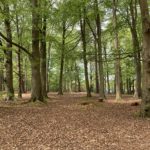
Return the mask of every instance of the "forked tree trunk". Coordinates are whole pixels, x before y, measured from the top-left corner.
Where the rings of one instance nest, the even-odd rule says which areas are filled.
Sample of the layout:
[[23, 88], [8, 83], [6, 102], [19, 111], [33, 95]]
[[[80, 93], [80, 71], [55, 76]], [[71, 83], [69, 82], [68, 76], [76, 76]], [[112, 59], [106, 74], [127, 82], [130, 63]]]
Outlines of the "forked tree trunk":
[[149, 12], [148, 1], [146, 0], [139, 0], [140, 4], [141, 13], [142, 19], [143, 35], [143, 72], [142, 89], [142, 111], [141, 111], [143, 116], [147, 116], [150, 117], [150, 17]]
[[35, 101], [37, 100], [42, 101], [44, 100], [42, 92], [41, 73], [40, 75], [40, 59], [39, 42], [39, 26], [40, 22], [38, 21], [40, 21], [39, 12], [37, 11], [39, 7], [39, 1], [37, 0], [32, 0], [32, 55], [31, 62], [32, 78], [32, 88], [31, 97], [31, 101]]
[[[6, 80], [7, 97], [7, 100], [12, 100], [14, 99], [14, 95], [13, 80], [13, 70], [12, 55], [12, 46], [11, 42], [8, 42], [7, 43], [7, 50], [5, 50], [6, 61], [5, 65], [6, 73], [5, 82]], [[11, 29], [10, 20], [9, 7], [6, 3], [4, 7], [6, 16], [4, 23], [5, 23], [5, 26], [7, 37], [10, 41], [12, 41], [12, 36]]]

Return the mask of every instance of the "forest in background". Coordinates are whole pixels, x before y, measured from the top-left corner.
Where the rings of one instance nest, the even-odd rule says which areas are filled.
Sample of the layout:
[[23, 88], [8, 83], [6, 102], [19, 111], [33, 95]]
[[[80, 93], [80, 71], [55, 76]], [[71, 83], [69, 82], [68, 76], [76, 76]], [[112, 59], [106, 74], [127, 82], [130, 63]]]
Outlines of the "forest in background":
[[34, 101], [38, 100], [43, 101], [47, 97], [47, 93], [51, 91], [57, 92], [61, 95], [65, 92], [87, 92], [88, 97], [92, 96], [91, 92], [99, 93], [99, 99], [106, 99], [107, 94], [115, 94], [117, 102], [121, 100], [123, 94], [131, 94], [138, 99], [142, 97], [142, 114], [145, 116], [150, 116], [150, 41], [149, 4], [147, 0], [124, 0], [120, 1], [116, 0], [66, 0], [33, 0], [29, 1], [19, 0], [0, 0], [0, 19], [1, 23], [0, 28], [0, 85], [1, 96], [5, 95], [7, 100], [14, 100], [14, 94], [18, 93], [19, 98], [24, 93], [31, 91], [31, 97], [30, 101]]

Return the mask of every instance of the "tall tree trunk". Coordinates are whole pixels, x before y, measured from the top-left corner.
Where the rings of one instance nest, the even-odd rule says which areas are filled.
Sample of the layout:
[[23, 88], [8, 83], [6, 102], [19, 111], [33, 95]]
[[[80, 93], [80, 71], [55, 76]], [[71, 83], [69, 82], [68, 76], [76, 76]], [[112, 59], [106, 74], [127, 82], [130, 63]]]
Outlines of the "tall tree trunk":
[[99, 1], [95, 0], [95, 4], [96, 18], [97, 35], [97, 37], [98, 50], [99, 66], [99, 76], [100, 82], [99, 91], [100, 99], [105, 99], [104, 83], [104, 76], [103, 65], [102, 52], [101, 37], [101, 20], [99, 10], [98, 2]]
[[3, 79], [4, 81], [3, 76], [3, 72], [1, 68], [0, 69], [0, 91], [3, 91]]
[[32, 0], [32, 57], [31, 62], [32, 78], [32, 86], [31, 101], [35, 101], [37, 100], [42, 101], [44, 100], [42, 90], [41, 76], [40, 71], [40, 59], [39, 42], [39, 29], [40, 21], [39, 12], [37, 11], [39, 8], [39, 1], [37, 0]]
[[81, 87], [80, 74], [80, 69], [81, 68], [77, 67], [77, 76], [78, 88], [78, 92], [81, 92]]
[[18, 49], [18, 72], [19, 82], [19, 86], [18, 97], [21, 98], [22, 98], [22, 76], [21, 63], [21, 51], [22, 50]]
[[126, 78], [126, 84], [127, 94], [130, 94], [129, 83], [129, 78]]
[[76, 80], [77, 84], [77, 92], [81, 92], [81, 86], [80, 77], [80, 73], [79, 68], [75, 62], [76, 77], [77, 82]]
[[[14, 99], [14, 95], [13, 80], [13, 70], [12, 55], [12, 44], [9, 42], [7, 42], [7, 50], [5, 50], [6, 62], [5, 66], [6, 72], [6, 77], [5, 77], [7, 92], [7, 100], [12, 100]], [[12, 36], [11, 29], [10, 20], [9, 7], [6, 3], [4, 7], [6, 16], [4, 23], [5, 23], [5, 26], [7, 37], [11, 42], [12, 40]]]
[[41, 73], [42, 89], [42, 93], [45, 98], [49, 97], [47, 96], [47, 92], [46, 87], [47, 89], [46, 85], [47, 79], [46, 81], [47, 77], [47, 68], [46, 64], [47, 60], [46, 45], [46, 24], [47, 24], [46, 20], [46, 16], [44, 13], [42, 20], [42, 24], [41, 39], [40, 51], [41, 55]]
[[78, 73], [78, 79], [77, 77], [78, 85], [78, 92], [81, 92], [81, 84], [80, 79], [80, 75]]
[[96, 89], [96, 93], [99, 93], [99, 81], [98, 68], [98, 57], [97, 53], [98, 55], [97, 48], [97, 43], [95, 39], [94, 43], [95, 49], [95, 83]]
[[25, 57], [24, 60], [24, 65], [23, 66], [25, 71], [24, 74], [24, 82], [25, 84], [24, 87], [26, 93], [28, 90], [28, 73], [26, 69], [24, 68], [27, 68], [27, 57]]
[[106, 72], [106, 77], [107, 91], [109, 95], [110, 93], [110, 87], [109, 76], [109, 72], [108, 68], [109, 70], [107, 59], [107, 55], [106, 46], [104, 46], [104, 52], [105, 58]]
[[[3, 69], [1, 67], [3, 66], [0, 66], [0, 91], [3, 91], [3, 84], [4, 80], [3, 73]], [[2, 42], [0, 38], [0, 48], [2, 46]], [[1, 63], [3, 60], [1, 57], [0, 59]]]
[[50, 84], [49, 86], [50, 82], [49, 76], [50, 72], [50, 66], [51, 52], [51, 47], [52, 43], [50, 42], [49, 41], [48, 50], [47, 56], [48, 54], [47, 58], [48, 56], [47, 61], [47, 84], [46, 82], [47, 86], [47, 92], [51, 91], [50, 90]]
[[121, 100], [121, 70], [120, 61], [120, 57], [119, 42], [118, 36], [117, 21], [117, 13], [116, 15], [117, 9], [117, 0], [113, 0], [113, 25], [114, 29], [115, 37], [114, 45], [116, 58], [115, 63], [115, 77], [116, 81], [115, 79], [116, 83], [116, 98], [117, 102], [119, 100]]
[[129, 23], [130, 28], [132, 36], [133, 45], [134, 53], [135, 69], [136, 76], [135, 87], [135, 91], [134, 96], [137, 98], [141, 98], [142, 94], [141, 83], [141, 65], [140, 58], [141, 60], [140, 51], [140, 46], [138, 38], [137, 29], [137, 4], [136, 0], [131, 0], [130, 7], [131, 21]]
[[87, 52], [86, 45], [86, 23], [85, 19], [86, 11], [84, 7], [83, 14], [83, 18], [80, 19], [80, 23], [81, 35], [82, 41], [83, 51], [83, 55], [84, 67], [85, 81], [86, 85], [87, 97], [91, 97], [90, 85], [89, 84], [88, 69], [88, 64], [86, 56], [86, 50]]
[[[19, 86], [18, 93], [18, 97], [21, 98], [22, 96], [22, 81], [23, 81], [22, 77], [22, 73], [21, 58], [21, 51], [19, 47], [18, 50], [18, 54], [17, 52], [18, 58], [18, 79], [19, 77], [18, 84], [19, 85], [18, 88]], [[19, 28], [19, 21], [17, 13], [16, 16], [16, 27], [17, 31], [18, 43], [21, 44], [21, 34]]]
[[63, 30], [62, 37], [62, 41], [61, 56], [60, 69], [59, 84], [59, 89], [58, 93], [59, 95], [63, 95], [63, 78], [64, 66], [65, 52], [65, 43], [66, 29], [66, 21], [63, 20], [62, 25]]
[[116, 75], [114, 78], [114, 94], [116, 94]]
[[130, 77], [128, 83], [129, 81], [129, 94], [132, 94], [132, 82]]
[[142, 87], [143, 85], [142, 90], [142, 113], [145, 117], [146, 116], [150, 117], [150, 42], [149, 44], [150, 38], [150, 20], [149, 9], [147, 0], [139, 0], [140, 4], [141, 13], [142, 19], [143, 35], [143, 74]]
[[91, 60], [90, 63], [90, 91], [93, 92], [93, 68], [92, 70], [93, 66]]

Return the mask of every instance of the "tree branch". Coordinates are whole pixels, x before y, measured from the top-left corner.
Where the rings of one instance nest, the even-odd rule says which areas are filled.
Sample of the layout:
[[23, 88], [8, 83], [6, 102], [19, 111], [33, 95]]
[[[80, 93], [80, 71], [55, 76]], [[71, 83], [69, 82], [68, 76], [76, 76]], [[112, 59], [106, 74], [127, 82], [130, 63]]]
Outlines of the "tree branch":
[[87, 24], [89, 27], [92, 33], [94, 38], [96, 39], [94, 40], [97, 40], [96, 35], [96, 34], [93, 29], [91, 25], [88, 17], [86, 15], [86, 20]]
[[31, 57], [32, 57], [32, 55], [27, 49], [16, 43], [12, 41], [11, 41], [4, 35], [0, 32], [0, 36], [6, 41], [19, 48], [22, 50]]

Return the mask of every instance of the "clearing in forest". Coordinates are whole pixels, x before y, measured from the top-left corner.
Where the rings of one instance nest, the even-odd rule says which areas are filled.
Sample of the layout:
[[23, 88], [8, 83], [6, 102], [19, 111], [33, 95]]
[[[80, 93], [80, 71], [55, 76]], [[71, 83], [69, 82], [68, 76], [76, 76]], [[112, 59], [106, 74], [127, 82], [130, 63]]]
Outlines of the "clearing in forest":
[[98, 96], [96, 95], [90, 98], [86, 98], [85, 94], [83, 93], [64, 94], [63, 96], [59, 96], [55, 93], [49, 93], [49, 98], [47, 104], [33, 103], [28, 104], [24, 102], [28, 99], [28, 94], [24, 95], [24, 99], [14, 103], [7, 102], [0, 102], [0, 150], [10, 150], [14, 149], [23, 150], [31, 149], [30, 150], [97, 150], [149, 150], [150, 146], [150, 120], [141, 118], [137, 116], [140, 106], [131, 106], [131, 103], [136, 100], [129, 96], [125, 96], [123, 102], [119, 103], [115, 103], [113, 100], [113, 96], [108, 97], [106, 101], [102, 103], [98, 102]]

